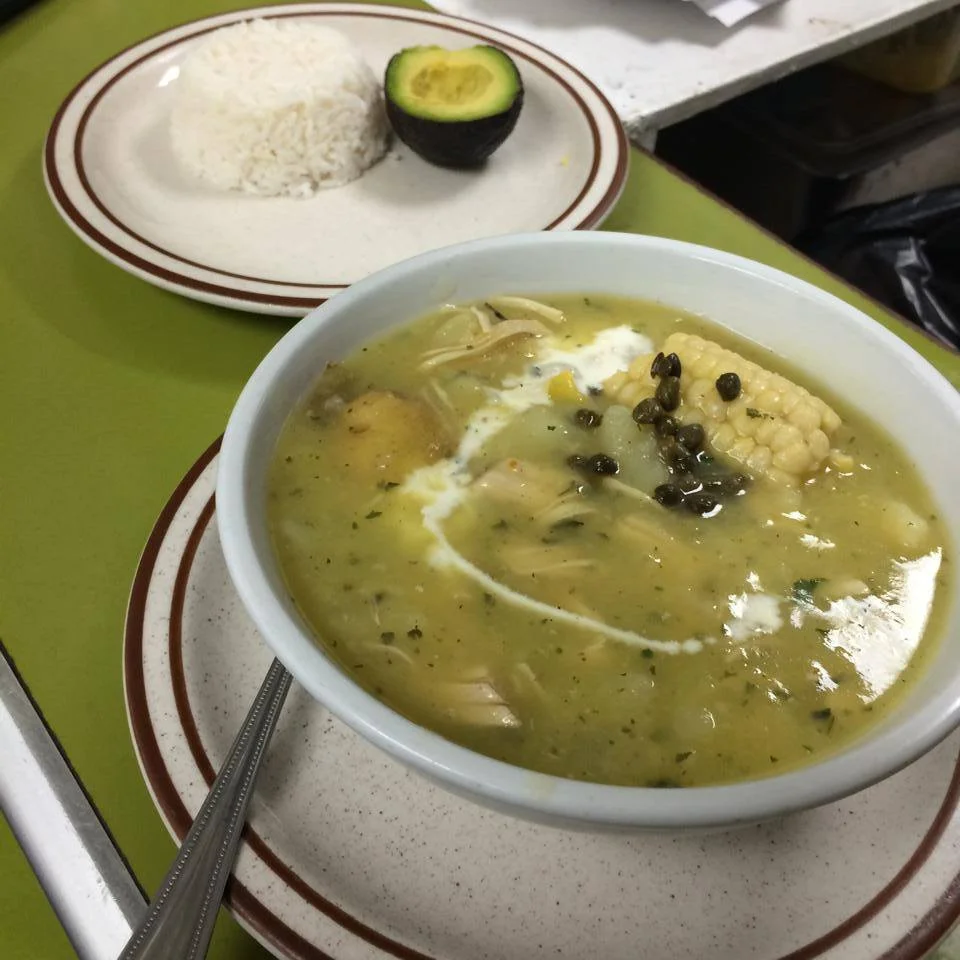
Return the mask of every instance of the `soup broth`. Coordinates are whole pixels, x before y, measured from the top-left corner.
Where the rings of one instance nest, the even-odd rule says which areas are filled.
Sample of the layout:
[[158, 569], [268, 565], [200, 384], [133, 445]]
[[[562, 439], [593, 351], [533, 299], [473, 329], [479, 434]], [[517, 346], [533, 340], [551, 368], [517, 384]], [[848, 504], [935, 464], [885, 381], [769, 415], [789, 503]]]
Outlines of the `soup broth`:
[[[945, 538], [927, 493], [905, 456], [879, 426], [757, 347], [702, 319], [654, 304], [600, 295], [529, 300], [507, 297], [463, 307], [449, 307], [392, 331], [326, 371], [283, 429], [269, 477], [269, 517], [277, 555], [291, 595], [325, 650], [362, 686], [406, 717], [480, 753], [556, 776], [613, 784], [675, 786], [714, 784], [766, 776], [796, 767], [847, 745], [895, 704], [928, 655], [946, 607], [942, 579]], [[655, 360], [663, 343], [677, 351]]]

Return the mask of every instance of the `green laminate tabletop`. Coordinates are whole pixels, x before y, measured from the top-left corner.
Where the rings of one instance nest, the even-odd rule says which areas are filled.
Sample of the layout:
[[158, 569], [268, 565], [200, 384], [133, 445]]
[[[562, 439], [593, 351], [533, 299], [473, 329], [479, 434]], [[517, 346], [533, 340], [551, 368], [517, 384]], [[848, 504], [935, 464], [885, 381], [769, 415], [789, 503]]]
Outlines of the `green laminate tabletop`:
[[[138, 556], [158, 512], [187, 467], [220, 431], [244, 380], [290, 322], [221, 310], [182, 299], [129, 276], [91, 252], [60, 222], [43, 189], [40, 160], [44, 132], [60, 101], [85, 73], [121, 48], [167, 26], [237, 6], [229, 0], [45, 0], [0, 29], [0, 406], [0, 634], [145, 889], [154, 890], [175, 850], [140, 778], [126, 725], [121, 684], [121, 637], [126, 598]], [[635, 152], [626, 191], [606, 228], [664, 235], [732, 250], [802, 276], [842, 296], [900, 334], [960, 385], [960, 358], [938, 347], [645, 155]], [[57, 960], [73, 953], [6, 825], [0, 823], [0, 956], [7, 960]], [[222, 915], [211, 956], [242, 959], [267, 955], [230, 918]]]

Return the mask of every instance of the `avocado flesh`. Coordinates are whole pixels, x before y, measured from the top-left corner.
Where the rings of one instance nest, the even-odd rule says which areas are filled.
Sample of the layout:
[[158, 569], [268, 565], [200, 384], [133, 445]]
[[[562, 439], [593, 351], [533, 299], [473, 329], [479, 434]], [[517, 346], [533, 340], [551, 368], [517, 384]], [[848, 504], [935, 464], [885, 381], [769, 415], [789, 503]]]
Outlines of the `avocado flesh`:
[[478, 46], [462, 50], [451, 51], [436, 47], [409, 48], [396, 54], [388, 65], [385, 78], [385, 97], [388, 116], [399, 138], [427, 161], [443, 166], [468, 167], [482, 164], [508, 137], [517, 122], [523, 102], [523, 86], [518, 70], [508, 55], [491, 46]]

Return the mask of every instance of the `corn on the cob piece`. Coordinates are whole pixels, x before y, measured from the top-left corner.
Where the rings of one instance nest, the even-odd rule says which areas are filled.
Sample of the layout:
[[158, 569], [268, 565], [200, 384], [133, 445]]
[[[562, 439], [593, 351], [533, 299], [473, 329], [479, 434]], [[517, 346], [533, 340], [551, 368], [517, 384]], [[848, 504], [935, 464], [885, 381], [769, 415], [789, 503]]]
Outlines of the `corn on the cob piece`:
[[[712, 447], [743, 464], [748, 470], [794, 486], [822, 467], [831, 450], [830, 437], [842, 423], [835, 410], [804, 388], [715, 343], [695, 335], [679, 332], [671, 334], [661, 347], [664, 354], [676, 353], [681, 361], [681, 405], [674, 415], [683, 422], [701, 422]], [[656, 382], [650, 375], [650, 356], [636, 359], [627, 371], [615, 374], [605, 383], [605, 391], [620, 403], [632, 407], [655, 392]], [[716, 378], [729, 371], [739, 375], [742, 393], [733, 401], [724, 401], [716, 390]]]

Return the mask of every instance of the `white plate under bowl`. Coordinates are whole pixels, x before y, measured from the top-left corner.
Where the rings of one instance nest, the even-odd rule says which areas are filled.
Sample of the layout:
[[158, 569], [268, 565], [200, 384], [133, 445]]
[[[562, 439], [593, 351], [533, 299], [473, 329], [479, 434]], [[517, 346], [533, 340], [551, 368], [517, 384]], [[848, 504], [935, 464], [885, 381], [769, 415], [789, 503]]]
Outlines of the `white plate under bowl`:
[[[630, 146], [610, 103], [585, 76], [546, 50], [495, 28], [439, 14], [364, 4], [307, 3], [242, 10], [200, 20], [163, 32], [118, 54], [83, 80], [62, 105], [51, 126], [43, 154], [47, 188], [62, 218], [88, 245], [121, 268], [159, 286], [196, 299], [256, 312], [301, 316], [347, 285], [392, 263], [459, 241], [516, 232], [594, 228], [609, 214], [626, 181]], [[358, 180], [308, 199], [269, 198], [216, 190], [194, 180], [180, 169], [169, 145], [168, 120], [180, 65], [199, 41], [216, 28], [255, 17], [304, 19], [328, 25], [353, 39], [377, 75], [382, 75], [389, 57], [403, 47], [434, 44], [454, 48], [489, 42], [507, 51], [518, 65], [525, 88], [524, 106], [514, 132], [481, 170], [457, 171], [430, 166], [397, 140], [387, 156]]]
[[[955, 734], [908, 768], [867, 791], [790, 818], [725, 834], [672, 836], [569, 833], [504, 816], [455, 797], [395, 762], [340, 723], [295, 684], [262, 771], [228, 903], [237, 920], [278, 956], [316, 960], [638, 960], [920, 960], [960, 916], [960, 759], [960, 734]], [[133, 739], [148, 788], [172, 835], [182, 841], [273, 657], [243, 610], [229, 579], [213, 521], [217, 443], [190, 470], [161, 515], [144, 552], [131, 594], [124, 651], [125, 695]]]

